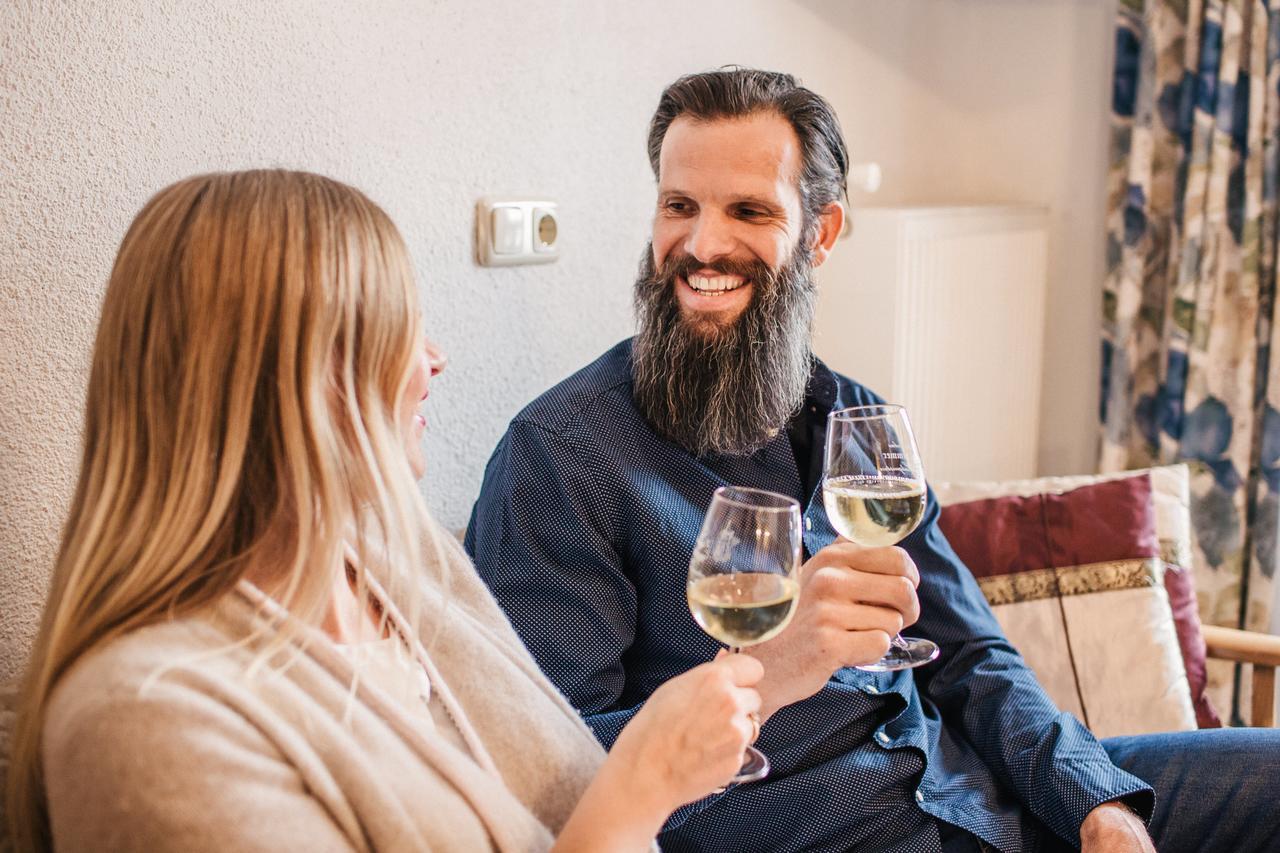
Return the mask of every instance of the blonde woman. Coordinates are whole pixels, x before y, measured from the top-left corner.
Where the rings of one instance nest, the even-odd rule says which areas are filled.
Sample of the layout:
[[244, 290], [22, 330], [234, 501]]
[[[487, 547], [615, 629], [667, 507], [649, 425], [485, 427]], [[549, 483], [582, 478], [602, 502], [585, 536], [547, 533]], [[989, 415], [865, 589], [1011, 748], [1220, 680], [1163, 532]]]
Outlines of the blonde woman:
[[122, 243], [105, 297], [88, 392], [82, 469], [21, 700], [7, 797], [16, 848], [82, 850], [646, 850], [670, 811], [713, 790], [733, 774], [753, 733], [760, 664], [743, 656], [722, 657], [659, 689], [605, 757], [587, 728], [540, 673], [477, 578], [462, 550], [428, 517], [414, 480], [423, 473], [420, 405], [444, 359], [424, 340], [406, 248], [388, 217], [357, 190], [319, 176], [282, 170], [196, 176], [161, 191], [142, 209]]

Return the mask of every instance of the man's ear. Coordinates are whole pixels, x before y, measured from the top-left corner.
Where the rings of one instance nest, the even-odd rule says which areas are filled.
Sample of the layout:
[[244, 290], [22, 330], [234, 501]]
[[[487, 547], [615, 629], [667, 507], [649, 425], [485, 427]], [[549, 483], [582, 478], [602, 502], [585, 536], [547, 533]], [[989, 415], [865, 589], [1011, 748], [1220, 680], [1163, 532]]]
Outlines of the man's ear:
[[813, 247], [813, 253], [812, 266], [816, 267], [821, 265], [829, 256], [837, 239], [842, 232], [845, 219], [845, 209], [839, 202], [831, 202], [823, 208], [819, 215], [819, 227]]

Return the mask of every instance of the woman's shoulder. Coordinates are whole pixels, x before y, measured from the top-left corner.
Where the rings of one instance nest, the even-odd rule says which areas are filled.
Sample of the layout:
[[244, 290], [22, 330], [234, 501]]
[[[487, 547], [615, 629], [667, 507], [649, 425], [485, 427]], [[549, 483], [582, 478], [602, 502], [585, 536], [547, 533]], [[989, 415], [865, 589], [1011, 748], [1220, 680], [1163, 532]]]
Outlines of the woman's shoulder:
[[100, 643], [77, 660], [56, 683], [46, 708], [40, 746], [49, 786], [60, 791], [63, 804], [77, 800], [89, 784], [152, 785], [161, 775], [191, 773], [197, 756], [204, 765], [221, 757], [275, 754], [274, 747], [254, 723], [267, 712], [243, 688], [255, 653], [213, 621], [200, 617], [187, 617], [146, 626]]
[[209, 676], [244, 669], [234, 649], [235, 640], [201, 617], [187, 617], [144, 626], [100, 643], [82, 655], [59, 679], [50, 696], [46, 717], [45, 737], [79, 727], [87, 719], [94, 719], [97, 725], [120, 728], [133, 717], [126, 710], [145, 706], [174, 706], [195, 692], [178, 686], [184, 682], [190, 685], [192, 678], [174, 677], [179, 673]]
[[278, 720], [254, 692], [245, 689], [256, 652], [209, 620], [194, 618], [148, 626], [103, 643], [80, 658], [59, 681], [52, 694], [43, 725], [40, 747], [54, 841], [70, 849], [222, 850], [229, 849], [349, 849], [347, 837], [308, 790], [282, 746], [293, 734], [270, 728]]

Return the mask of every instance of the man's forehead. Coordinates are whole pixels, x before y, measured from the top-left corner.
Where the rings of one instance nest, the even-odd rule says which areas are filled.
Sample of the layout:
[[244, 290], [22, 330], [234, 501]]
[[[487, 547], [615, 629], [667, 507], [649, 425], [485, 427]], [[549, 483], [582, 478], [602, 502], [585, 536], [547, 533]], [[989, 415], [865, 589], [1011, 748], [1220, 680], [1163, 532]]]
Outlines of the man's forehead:
[[659, 183], [663, 189], [675, 189], [677, 185], [689, 182], [714, 181], [720, 189], [727, 191], [735, 188], [744, 193], [759, 192], [785, 178], [793, 182], [800, 170], [801, 161], [799, 140], [789, 122], [776, 112], [761, 112], [742, 117], [706, 120], [682, 116], [673, 121], [664, 137], [659, 162]]

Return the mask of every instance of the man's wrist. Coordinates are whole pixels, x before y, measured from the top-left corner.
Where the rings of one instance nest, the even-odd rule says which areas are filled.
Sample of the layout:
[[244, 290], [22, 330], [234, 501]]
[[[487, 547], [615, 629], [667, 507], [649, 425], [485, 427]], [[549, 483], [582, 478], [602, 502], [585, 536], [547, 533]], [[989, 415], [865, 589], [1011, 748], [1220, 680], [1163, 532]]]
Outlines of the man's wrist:
[[1088, 835], [1102, 831], [1117, 823], [1131, 823], [1141, 826], [1145, 833], [1145, 820], [1136, 810], [1122, 800], [1102, 802], [1087, 814], [1080, 828], [1081, 839], [1085, 840]]

